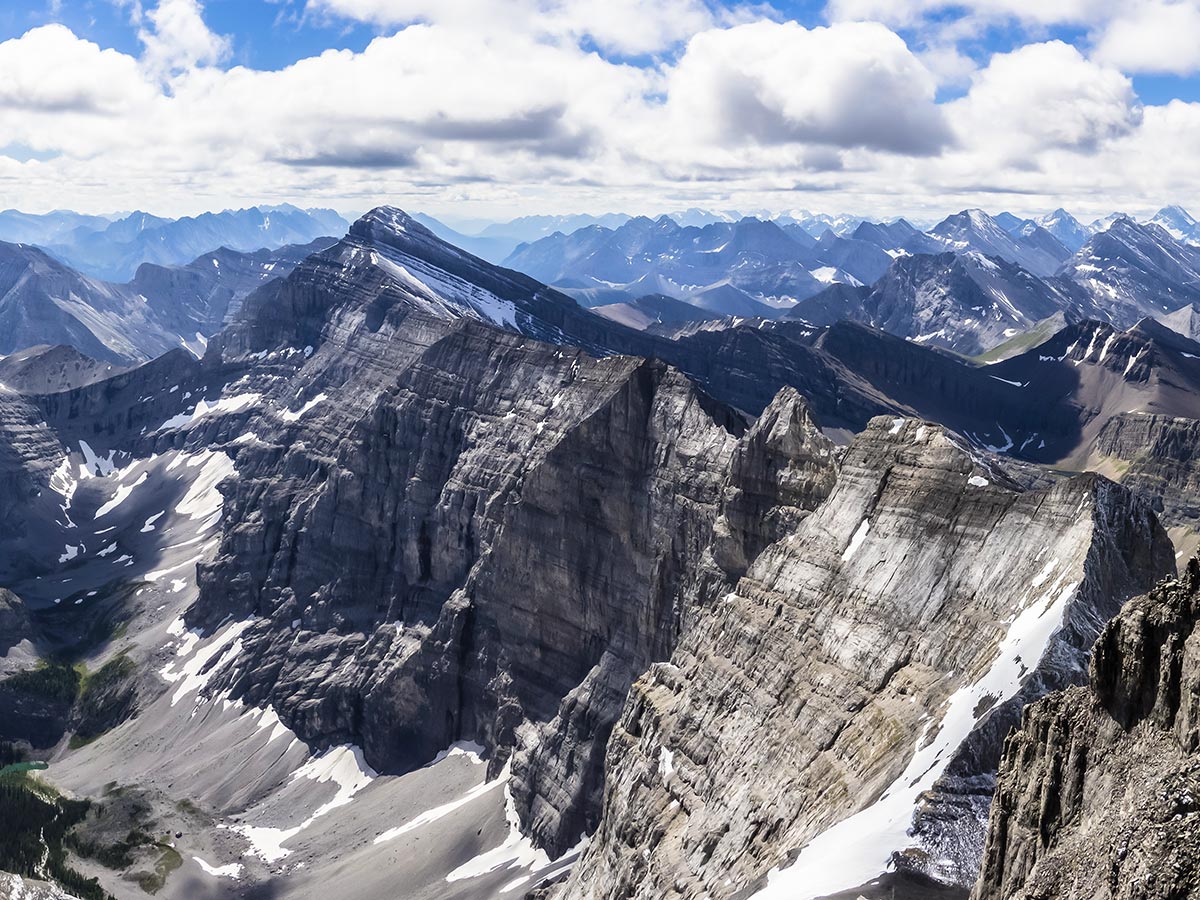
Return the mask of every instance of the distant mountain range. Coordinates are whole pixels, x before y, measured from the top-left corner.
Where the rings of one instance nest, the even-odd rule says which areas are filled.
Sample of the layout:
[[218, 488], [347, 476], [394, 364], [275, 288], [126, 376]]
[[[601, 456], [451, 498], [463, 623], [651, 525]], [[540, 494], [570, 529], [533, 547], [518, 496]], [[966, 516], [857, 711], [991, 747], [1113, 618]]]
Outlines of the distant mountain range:
[[244, 253], [223, 248], [206, 253], [182, 267], [143, 263], [127, 283], [108, 282], [79, 273], [35, 246], [0, 242], [0, 354], [9, 354], [38, 345], [66, 345], [92, 358], [118, 364], [141, 362], [183, 345], [197, 356], [202, 353], [208, 337], [216, 333], [245, 296], [268, 280], [285, 275], [303, 258], [331, 243], [333, 239], [319, 239], [310, 243]]
[[[1189, 334], [1193, 304], [1200, 309], [1200, 248], [1188, 242], [1196, 224], [1185, 210], [1168, 206], [1145, 224], [1120, 215], [1086, 227], [1062, 208], [1036, 221], [974, 209], [952, 214], [924, 232], [904, 219], [874, 222], [856, 217], [806, 216], [797, 211], [767, 219], [690, 209], [671, 217], [532, 216], [463, 234], [428, 216], [412, 216], [432, 235], [486, 261], [498, 261], [555, 288], [614, 322], [662, 335], [677, 335], [701, 326], [708, 332], [742, 320], [791, 320], [817, 327], [848, 319], [907, 339], [968, 356], [986, 355], [1011, 342], [1023, 348], [1046, 335], [1044, 322], [1071, 323], [1094, 319], [1127, 329], [1143, 318], [1156, 318]], [[341, 219], [327, 211], [275, 206], [168, 221], [137, 212], [112, 219], [59, 211], [41, 216], [0, 212], [0, 234], [44, 240], [45, 248], [11, 244], [0, 250], [8, 277], [0, 303], [0, 322], [7, 326], [0, 353], [37, 345], [67, 344], [96, 359], [122, 363], [148, 358], [181, 343], [195, 350], [236, 312], [240, 299], [268, 278], [287, 272], [318, 245], [305, 242], [270, 250], [239, 251], [230, 246], [336, 229]], [[124, 270], [136, 259], [149, 256], [174, 259], [187, 250], [215, 242], [182, 263], [143, 263], [126, 279], [101, 279], [92, 274], [98, 268]], [[68, 256], [85, 260], [81, 266], [62, 262]]]
[[594, 223], [569, 234], [560, 232], [517, 247], [503, 263], [559, 288], [584, 305], [603, 308], [606, 315], [661, 331], [663, 321], [637, 311], [641, 296], [668, 296], [696, 307], [694, 322], [717, 316], [772, 319], [786, 317], [823, 325], [846, 319], [872, 325], [896, 335], [969, 355], [983, 354], [1054, 315], [1070, 323], [1094, 318], [1126, 329], [1142, 318], [1166, 315], [1200, 299], [1200, 250], [1158, 223], [1167, 220], [1179, 235], [1191, 219], [1185, 211], [1170, 206], [1146, 224], [1121, 215], [1087, 227], [1061, 208], [1037, 221], [971, 209], [949, 216], [924, 233], [903, 219], [882, 222], [826, 217], [819, 237], [813, 238], [812, 218], [804, 226], [788, 216], [683, 226], [667, 216], [629, 219], [615, 229]]
[[0, 241], [37, 245], [58, 260], [91, 277], [112, 281], [130, 281], [141, 264], [180, 265], [219, 248], [245, 252], [294, 244], [306, 244], [320, 237], [336, 238], [344, 234], [349, 224], [332, 209], [302, 209], [286, 204], [210, 213], [176, 219], [161, 218], [141, 211], [114, 217], [83, 216], [62, 210], [42, 215], [31, 215], [12, 210], [0, 211]]

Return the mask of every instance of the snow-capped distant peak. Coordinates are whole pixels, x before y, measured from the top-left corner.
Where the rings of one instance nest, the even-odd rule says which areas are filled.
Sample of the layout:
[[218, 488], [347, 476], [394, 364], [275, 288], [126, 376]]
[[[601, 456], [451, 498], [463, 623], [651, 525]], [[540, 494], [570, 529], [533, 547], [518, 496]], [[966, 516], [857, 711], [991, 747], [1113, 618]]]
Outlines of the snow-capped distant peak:
[[1184, 209], [1176, 204], [1160, 209], [1148, 223], [1160, 226], [1173, 237], [1180, 240], [1191, 237], [1197, 226], [1197, 221]]

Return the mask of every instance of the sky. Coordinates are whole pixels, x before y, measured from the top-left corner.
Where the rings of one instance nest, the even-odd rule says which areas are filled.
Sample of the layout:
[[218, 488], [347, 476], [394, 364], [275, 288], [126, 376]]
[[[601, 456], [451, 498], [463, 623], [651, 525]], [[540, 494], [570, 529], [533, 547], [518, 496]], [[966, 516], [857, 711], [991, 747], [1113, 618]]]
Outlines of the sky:
[[969, 206], [1033, 216], [1062, 206], [1086, 220], [1117, 210], [1142, 215], [1172, 202], [1200, 209], [1200, 0], [780, 0], [742, 3], [681, 0], [0, 0], [0, 205], [38, 213], [61, 207], [96, 213], [141, 209], [165, 216], [283, 201], [353, 214], [386, 202], [455, 221], [569, 212], [652, 214], [691, 207], [773, 213], [804, 210], [926, 220]]

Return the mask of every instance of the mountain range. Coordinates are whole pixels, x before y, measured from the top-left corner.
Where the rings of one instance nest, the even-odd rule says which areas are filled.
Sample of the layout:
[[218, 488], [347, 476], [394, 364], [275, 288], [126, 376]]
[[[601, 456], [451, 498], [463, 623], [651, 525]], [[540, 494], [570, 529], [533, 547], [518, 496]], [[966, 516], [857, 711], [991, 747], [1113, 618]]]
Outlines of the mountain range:
[[349, 224], [331, 209], [302, 209], [288, 204], [232, 210], [176, 219], [161, 218], [141, 211], [111, 217], [85, 216], [63, 211], [33, 216], [13, 210], [0, 211], [0, 241], [37, 245], [56, 259], [95, 279], [122, 282], [132, 279], [142, 264], [181, 265], [219, 248], [247, 252], [293, 244], [307, 244], [321, 237], [337, 237], [344, 233]]
[[[1200, 346], [1192, 333], [1192, 249], [1160, 226], [1120, 218], [1072, 251], [1048, 227], [965, 211], [922, 233], [907, 222], [836, 221], [816, 235], [787, 220], [635, 218], [542, 237], [512, 251], [532, 273], [488, 262], [401, 209], [370, 210], [334, 239], [270, 250], [209, 250], [183, 265], [142, 264], [124, 284], [90, 278], [31, 245], [0, 244], [0, 313], [11, 322], [0, 379], [0, 777], [29, 813], [9, 819], [16, 889], [121, 897], [347, 896], [564, 900], [935, 896], [999, 900], [1064, 882], [1169, 871], [1172, 889], [1191, 886], [1192, 631], [1200, 571], [1176, 561], [1199, 541]], [[1104, 809], [1115, 784], [1129, 801]]]
[[39, 345], [67, 345], [95, 359], [119, 363], [143, 362], [181, 345], [200, 355], [208, 338], [219, 330], [241, 299], [270, 278], [286, 275], [301, 259], [328, 243], [319, 239], [307, 245], [240, 253], [226, 248], [210, 251], [181, 267], [142, 263], [129, 283], [110, 283], [81, 274], [53, 258], [49, 253], [29, 245], [0, 242], [0, 355]]

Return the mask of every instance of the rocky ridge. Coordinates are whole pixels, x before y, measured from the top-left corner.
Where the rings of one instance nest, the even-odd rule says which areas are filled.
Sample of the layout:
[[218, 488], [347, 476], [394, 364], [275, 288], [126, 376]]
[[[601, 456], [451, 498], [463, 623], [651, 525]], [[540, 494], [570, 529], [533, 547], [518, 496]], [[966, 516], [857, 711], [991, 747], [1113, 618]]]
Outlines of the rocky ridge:
[[1105, 628], [1094, 649], [1088, 685], [1050, 696], [1026, 709], [1020, 727], [1006, 742], [990, 823], [983, 871], [973, 896], [977, 900], [1053, 897], [1098, 900], [1188, 897], [1200, 890], [1200, 734], [1197, 730], [1197, 622], [1200, 617], [1200, 561], [1192, 559], [1180, 579], [1168, 581], [1130, 603]]
[[[592, 843], [555, 898], [743, 896], [815, 897], [867, 881], [899, 857], [903, 865], [961, 884], [972, 881], [982, 843], [982, 818], [1002, 737], [1023, 703], [1056, 686], [1081, 681], [1091, 641], [1121, 602], [1173, 567], [1169, 543], [1147, 507], [1113, 484], [1087, 475], [1041, 491], [1022, 492], [974, 459], [940, 429], [917, 421], [878, 419], [850, 446], [830, 496], [795, 528], [760, 552], [732, 591], [703, 606], [669, 662], [654, 665], [634, 686], [610, 743], [604, 814]], [[905, 835], [919, 810], [917, 835]], [[785, 850], [806, 847], [795, 861]]]

